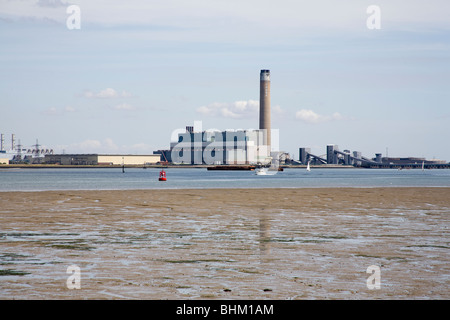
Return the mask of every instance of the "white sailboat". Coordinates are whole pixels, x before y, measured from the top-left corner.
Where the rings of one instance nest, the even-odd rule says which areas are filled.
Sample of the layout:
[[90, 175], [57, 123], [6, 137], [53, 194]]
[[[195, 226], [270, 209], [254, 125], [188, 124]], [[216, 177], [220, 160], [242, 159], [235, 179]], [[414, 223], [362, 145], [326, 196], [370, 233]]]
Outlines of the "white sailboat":
[[308, 161], [306, 171], [309, 171], [307, 172], [311, 171], [310, 166], [310, 161]]

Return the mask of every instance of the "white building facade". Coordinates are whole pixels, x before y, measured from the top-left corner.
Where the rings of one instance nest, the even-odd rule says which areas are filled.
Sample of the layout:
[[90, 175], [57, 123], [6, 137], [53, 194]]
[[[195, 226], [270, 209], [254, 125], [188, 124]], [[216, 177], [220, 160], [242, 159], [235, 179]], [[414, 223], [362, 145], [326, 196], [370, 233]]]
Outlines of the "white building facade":
[[271, 162], [270, 151], [270, 146], [265, 144], [265, 130], [229, 130], [225, 131], [211, 130], [195, 132], [192, 127], [187, 127], [186, 132], [178, 134], [178, 141], [171, 142], [170, 149], [173, 164], [196, 164], [217, 165], [230, 164], [234, 165], [247, 164], [266, 164]]

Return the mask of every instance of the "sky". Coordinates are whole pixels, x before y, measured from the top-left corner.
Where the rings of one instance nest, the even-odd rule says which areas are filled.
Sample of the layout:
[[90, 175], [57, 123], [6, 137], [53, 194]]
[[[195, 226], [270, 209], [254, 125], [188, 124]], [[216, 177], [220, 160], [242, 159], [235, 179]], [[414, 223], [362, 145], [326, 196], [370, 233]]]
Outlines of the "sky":
[[[361, 151], [364, 157], [374, 157], [376, 152], [393, 158], [410, 156], [450, 160], [450, 2], [446, 0], [308, 0], [188, 0], [145, 1], [141, 0], [0, 0], [0, 133], [4, 134], [8, 149], [12, 133], [26, 147], [38, 143], [59, 153], [116, 153], [149, 154], [158, 149], [168, 149], [173, 132], [201, 120], [203, 129], [258, 129], [259, 72], [264, 68], [271, 71], [271, 103], [272, 129], [279, 129], [280, 149], [298, 160], [298, 147], [308, 147], [316, 155], [326, 154], [326, 144], [337, 144], [341, 150]], [[70, 8], [75, 4], [79, 10], [79, 16]], [[375, 4], [377, 12], [370, 9]]]

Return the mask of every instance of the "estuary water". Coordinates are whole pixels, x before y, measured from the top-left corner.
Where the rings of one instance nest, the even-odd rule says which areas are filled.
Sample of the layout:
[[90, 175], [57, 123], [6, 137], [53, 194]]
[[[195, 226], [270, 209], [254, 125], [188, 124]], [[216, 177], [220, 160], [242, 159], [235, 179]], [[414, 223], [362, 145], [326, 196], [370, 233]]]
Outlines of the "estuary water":
[[158, 181], [160, 169], [152, 168], [126, 168], [124, 173], [120, 168], [73, 168], [69, 169], [0, 169], [0, 191], [35, 191], [58, 190], [119, 190], [142, 189], [187, 189], [236, 188], [330, 188], [401, 187], [450, 187], [450, 170], [444, 169], [425, 170], [415, 169], [407, 170], [385, 169], [329, 169], [322, 168], [312, 169], [309, 173], [304, 169], [287, 169], [274, 175], [260, 176], [251, 171], [209, 171], [204, 168], [166, 168], [167, 181], [163, 182]]

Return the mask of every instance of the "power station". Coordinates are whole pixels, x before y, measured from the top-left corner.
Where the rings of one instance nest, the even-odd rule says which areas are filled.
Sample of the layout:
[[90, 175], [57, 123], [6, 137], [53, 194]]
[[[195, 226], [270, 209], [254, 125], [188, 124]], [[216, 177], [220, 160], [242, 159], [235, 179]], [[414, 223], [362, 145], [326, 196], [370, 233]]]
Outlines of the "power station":
[[46, 155], [53, 155], [53, 149], [43, 148], [38, 142], [36, 139], [36, 144], [31, 146], [23, 146], [19, 140], [17, 145], [16, 143], [16, 138], [15, 134], [11, 134], [11, 144], [8, 150], [5, 141], [5, 136], [2, 132], [0, 135], [0, 164], [26, 163], [39, 164], [43, 162]]
[[[260, 97], [259, 120], [259, 130], [229, 130], [223, 131], [215, 130], [203, 131], [191, 126], [187, 126], [185, 132], [179, 133], [177, 141], [171, 142], [170, 150], [157, 150], [158, 153], [165, 157], [161, 160], [165, 162], [171, 159], [171, 162], [177, 164], [189, 164], [196, 165], [200, 164], [213, 165], [267, 164], [274, 160], [278, 161], [279, 151], [271, 152], [272, 147], [270, 97], [270, 70], [265, 69], [260, 71]], [[278, 142], [273, 147], [278, 148]]]
[[201, 164], [212, 165], [230, 165], [264, 163], [276, 161], [285, 165], [306, 165], [310, 163], [314, 165], [325, 165], [325, 167], [346, 166], [378, 168], [394, 167], [398, 165], [404, 166], [410, 164], [414, 166], [418, 164], [433, 165], [440, 167], [448, 166], [445, 161], [436, 160], [432, 161], [416, 158], [404, 158], [400, 160], [389, 158], [383, 158], [381, 154], [377, 153], [375, 158], [364, 157], [360, 151], [339, 150], [338, 146], [333, 144], [326, 145], [326, 155], [313, 155], [310, 148], [299, 148], [299, 161], [294, 161], [287, 153], [277, 150], [271, 151], [279, 148], [277, 137], [272, 136], [271, 121], [271, 86], [270, 69], [261, 69], [259, 77], [260, 83], [259, 90], [259, 130], [247, 130], [207, 131], [195, 130], [195, 127], [187, 126], [186, 131], [178, 134], [178, 140], [171, 143], [170, 150], [158, 150], [153, 153], [161, 155], [161, 162], [165, 163], [197, 165]]
[[37, 141], [33, 148], [24, 148], [20, 143], [16, 144], [15, 134], [12, 135], [10, 151], [6, 151], [5, 138], [4, 134], [0, 134], [0, 163], [37, 163], [83, 165], [97, 165], [104, 164], [108, 165], [127, 164], [131, 165], [144, 164], [165, 164], [214, 165], [264, 165], [277, 163], [291, 166], [302, 165], [325, 165], [325, 167], [333, 167], [341, 165], [358, 167], [379, 168], [414, 168], [418, 167], [441, 168], [449, 168], [450, 164], [442, 160], [426, 160], [422, 158], [394, 158], [382, 157], [382, 153], [377, 153], [375, 158], [364, 157], [360, 151], [340, 150], [337, 145], [332, 144], [326, 145], [326, 155], [313, 155], [310, 148], [299, 148], [299, 161], [293, 160], [288, 153], [279, 151], [278, 130], [271, 130], [271, 86], [270, 69], [261, 69], [259, 76], [259, 130], [209, 130], [203, 131], [200, 127], [186, 126], [186, 131], [181, 129], [176, 141], [171, 141], [169, 150], [155, 150], [152, 155], [116, 155], [80, 154], [54, 154], [52, 149], [42, 149]]

